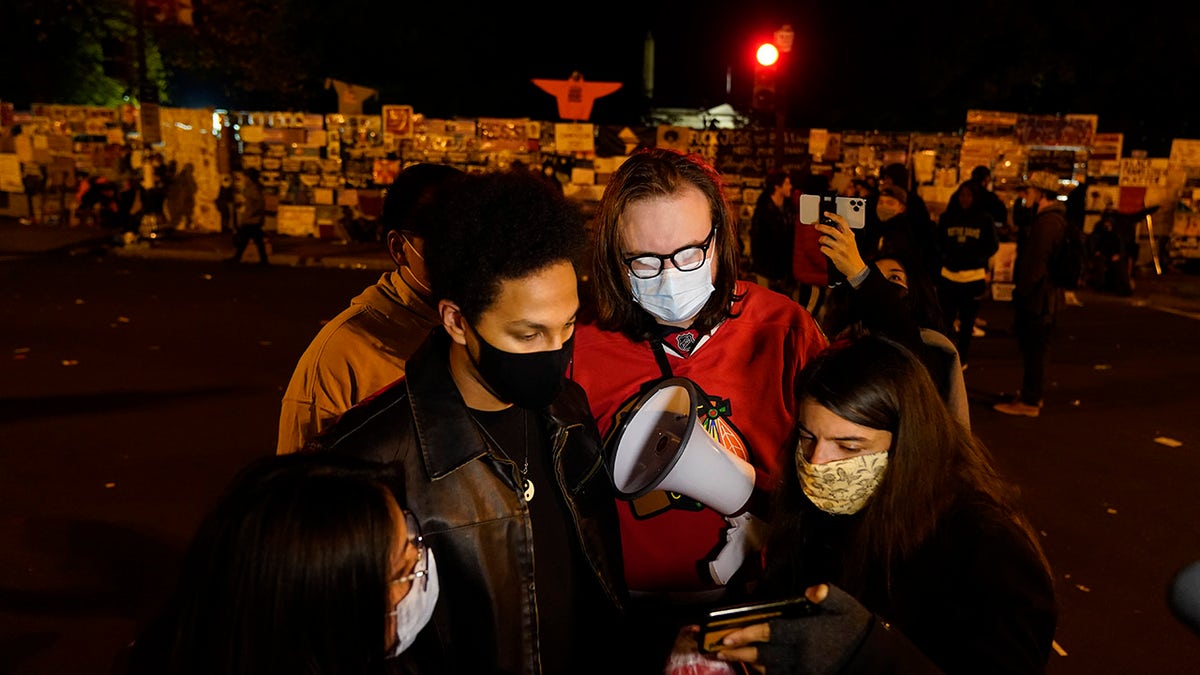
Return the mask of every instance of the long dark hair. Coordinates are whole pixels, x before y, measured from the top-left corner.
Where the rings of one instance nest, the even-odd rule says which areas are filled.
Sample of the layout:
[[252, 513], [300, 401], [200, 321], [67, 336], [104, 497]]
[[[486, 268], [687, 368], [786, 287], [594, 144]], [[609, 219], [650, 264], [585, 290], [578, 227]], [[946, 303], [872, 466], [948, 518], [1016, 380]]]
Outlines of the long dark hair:
[[[898, 343], [882, 336], [868, 335], [826, 351], [806, 365], [798, 379], [798, 401], [811, 401], [858, 425], [889, 431], [894, 435], [887, 468], [878, 488], [858, 515], [837, 517], [857, 520], [842, 557], [836, 582], [854, 594], [865, 589], [868, 573], [881, 573], [885, 587], [889, 586], [889, 571], [895, 564], [908, 558], [927, 540], [952, 507], [968, 503], [991, 510], [1016, 524], [1027, 536], [1030, 548], [1048, 565], [1032, 527], [1016, 506], [1016, 490], [997, 473], [987, 448], [950, 415], [925, 368], [911, 352]], [[803, 562], [799, 549], [807, 531], [807, 520], [826, 517], [805, 497], [797, 479], [795, 453], [791, 452], [774, 507], [771, 538], [767, 546], [768, 574], [790, 578]]]
[[324, 453], [271, 456], [248, 465], [235, 479], [199, 527], [186, 557], [175, 601], [176, 618], [167, 671], [170, 675], [371, 674], [384, 672], [389, 554], [395, 532], [386, 494], [401, 495], [403, 483], [394, 468], [365, 463], [348, 456]]
[[637, 342], [659, 334], [654, 318], [634, 302], [622, 253], [621, 218], [628, 207], [638, 201], [674, 195], [689, 185], [699, 189], [707, 198], [715, 234], [713, 247], [709, 255], [716, 257], [717, 272], [714, 282], [715, 290], [692, 324], [702, 335], [728, 317], [734, 316], [731, 305], [742, 297], [736, 294], [740, 248], [736, 223], [724, 194], [718, 173], [699, 156], [662, 148], [650, 148], [633, 153], [614, 173], [606, 187], [594, 219], [593, 301], [597, 324], [602, 328], [619, 331]]

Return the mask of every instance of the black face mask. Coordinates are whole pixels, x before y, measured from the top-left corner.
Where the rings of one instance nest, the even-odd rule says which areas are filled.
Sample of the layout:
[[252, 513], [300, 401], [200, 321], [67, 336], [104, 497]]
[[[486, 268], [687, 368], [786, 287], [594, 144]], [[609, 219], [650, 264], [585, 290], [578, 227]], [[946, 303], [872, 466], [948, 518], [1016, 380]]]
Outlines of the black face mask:
[[560, 349], [528, 353], [514, 353], [501, 350], [491, 345], [473, 328], [480, 345], [480, 354], [478, 360], [471, 357], [473, 364], [493, 394], [503, 401], [528, 409], [538, 409], [549, 405], [557, 396], [563, 387], [566, 369], [573, 355], [574, 336], [567, 340]]

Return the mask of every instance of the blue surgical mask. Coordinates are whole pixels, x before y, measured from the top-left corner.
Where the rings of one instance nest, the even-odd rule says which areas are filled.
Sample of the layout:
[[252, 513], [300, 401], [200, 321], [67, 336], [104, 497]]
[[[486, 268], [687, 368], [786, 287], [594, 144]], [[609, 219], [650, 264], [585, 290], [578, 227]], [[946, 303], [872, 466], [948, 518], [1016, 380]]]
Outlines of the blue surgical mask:
[[690, 322], [702, 309], [715, 289], [712, 283], [711, 258], [707, 258], [699, 268], [685, 272], [681, 271], [670, 265], [666, 266], [658, 276], [650, 279], [641, 279], [628, 272], [634, 299], [646, 311], [665, 324], [682, 324]]

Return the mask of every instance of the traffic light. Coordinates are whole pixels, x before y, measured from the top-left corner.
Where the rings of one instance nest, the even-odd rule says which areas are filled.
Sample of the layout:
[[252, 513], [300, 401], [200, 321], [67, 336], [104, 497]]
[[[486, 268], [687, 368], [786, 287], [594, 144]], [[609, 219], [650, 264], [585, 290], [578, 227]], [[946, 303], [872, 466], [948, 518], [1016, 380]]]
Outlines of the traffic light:
[[774, 110], [776, 99], [776, 85], [779, 56], [779, 50], [773, 43], [767, 42], [758, 46], [755, 53], [756, 58], [751, 107], [755, 110], [767, 112]]

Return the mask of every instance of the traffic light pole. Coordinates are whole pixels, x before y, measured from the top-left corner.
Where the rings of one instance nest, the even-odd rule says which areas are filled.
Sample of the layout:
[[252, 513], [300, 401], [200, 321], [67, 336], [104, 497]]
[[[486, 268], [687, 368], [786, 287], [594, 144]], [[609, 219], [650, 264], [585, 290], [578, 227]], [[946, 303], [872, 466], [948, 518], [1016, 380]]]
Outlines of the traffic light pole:
[[136, 89], [139, 105], [148, 102], [157, 104], [157, 90], [150, 81], [148, 73], [146, 50], [146, 21], [147, 7], [146, 0], [135, 0], [135, 51], [137, 84]]
[[788, 89], [786, 85], [788, 73], [791, 67], [791, 56], [795, 34], [790, 24], [784, 24], [774, 34], [774, 40], [780, 50], [780, 57], [777, 71], [776, 86], [776, 145], [775, 152], [776, 168], [783, 170], [784, 142]]
[[784, 162], [784, 139], [786, 111], [785, 69], [788, 60], [782, 53], [776, 66], [775, 99], [775, 128], [774, 161], [775, 168], [782, 170]]
[[782, 170], [784, 163], [784, 140], [787, 105], [786, 101], [787, 89], [784, 83], [794, 39], [794, 32], [789, 24], [785, 24], [775, 32], [773, 42], [762, 43], [755, 50], [756, 65], [754, 87], [751, 98], [751, 106], [759, 113], [773, 112], [775, 117], [774, 162], [775, 168]]

